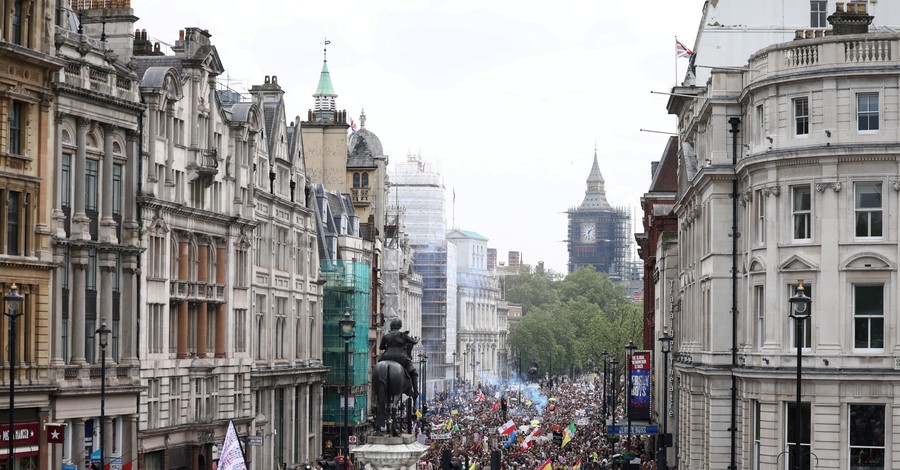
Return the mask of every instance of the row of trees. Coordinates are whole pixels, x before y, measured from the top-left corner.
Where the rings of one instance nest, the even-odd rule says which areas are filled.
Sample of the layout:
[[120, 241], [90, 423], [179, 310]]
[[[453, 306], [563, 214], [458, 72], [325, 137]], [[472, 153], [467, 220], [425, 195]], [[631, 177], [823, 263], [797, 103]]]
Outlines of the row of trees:
[[575, 370], [587, 370], [603, 371], [604, 351], [616, 355], [621, 368], [624, 363], [625, 345], [631, 340], [640, 347], [642, 343], [642, 315], [640, 306], [633, 303], [621, 286], [613, 285], [606, 273], [599, 273], [592, 267], [584, 267], [564, 277], [549, 271], [524, 272], [504, 278], [505, 297], [509, 302], [523, 307], [523, 319], [511, 325], [509, 341], [515, 370], [517, 361], [521, 361], [522, 375], [526, 374], [533, 361], [537, 362], [539, 374], [565, 375]]

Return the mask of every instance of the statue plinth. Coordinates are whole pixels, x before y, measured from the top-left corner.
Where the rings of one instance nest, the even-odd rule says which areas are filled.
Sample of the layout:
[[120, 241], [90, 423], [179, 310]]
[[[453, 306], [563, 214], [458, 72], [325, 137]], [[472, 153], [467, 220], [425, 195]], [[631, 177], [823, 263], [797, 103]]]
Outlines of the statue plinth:
[[426, 453], [428, 447], [418, 443], [412, 434], [402, 434], [398, 436], [369, 436], [365, 445], [351, 449], [350, 452], [355, 455], [356, 460], [366, 465], [366, 469], [379, 470], [415, 470], [417, 461]]

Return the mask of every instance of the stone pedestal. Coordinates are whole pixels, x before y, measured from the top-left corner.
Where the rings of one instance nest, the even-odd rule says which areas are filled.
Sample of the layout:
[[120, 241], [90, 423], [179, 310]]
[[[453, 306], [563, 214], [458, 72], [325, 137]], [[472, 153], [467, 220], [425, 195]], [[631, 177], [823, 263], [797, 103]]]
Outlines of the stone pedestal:
[[377, 470], [415, 470], [418, 461], [429, 448], [416, 442], [414, 436], [409, 434], [404, 434], [398, 437], [386, 436], [369, 436], [366, 444], [350, 450], [357, 460], [365, 465], [366, 469]]

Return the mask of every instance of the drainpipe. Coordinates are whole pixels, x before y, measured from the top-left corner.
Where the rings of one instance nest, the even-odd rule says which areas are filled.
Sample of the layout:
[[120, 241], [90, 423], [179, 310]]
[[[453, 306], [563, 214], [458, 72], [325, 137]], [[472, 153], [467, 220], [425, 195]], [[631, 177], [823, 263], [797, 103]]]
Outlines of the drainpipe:
[[732, 198], [732, 228], [731, 232], [732, 242], [732, 266], [731, 270], [732, 278], [732, 363], [731, 386], [731, 414], [730, 437], [731, 442], [730, 463], [729, 470], [736, 470], [737, 432], [737, 379], [734, 371], [738, 366], [737, 350], [738, 304], [737, 263], [738, 257], [738, 239], [740, 235], [738, 231], [738, 181], [736, 171], [738, 148], [738, 141], [739, 125], [742, 120], [738, 117], [731, 117], [728, 122], [731, 126], [732, 142], [732, 159], [733, 175], [731, 200]]

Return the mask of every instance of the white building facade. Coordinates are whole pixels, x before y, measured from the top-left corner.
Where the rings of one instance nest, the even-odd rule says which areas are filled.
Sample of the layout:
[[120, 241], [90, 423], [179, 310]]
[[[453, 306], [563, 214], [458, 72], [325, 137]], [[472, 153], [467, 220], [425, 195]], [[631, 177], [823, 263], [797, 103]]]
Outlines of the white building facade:
[[[870, 32], [799, 40], [765, 48], [750, 56], [748, 71], [714, 70], [706, 87], [676, 87], [668, 109], [678, 117], [681, 142], [677, 212], [679, 222], [678, 261], [670, 259], [674, 249], [670, 239], [660, 241], [664, 258], [657, 287], [657, 329], [667, 325], [675, 331], [670, 430], [676, 433], [675, 448], [669, 454], [669, 464], [687, 468], [790, 468], [795, 425], [797, 347], [802, 348], [802, 436], [803, 468], [867, 469], [896, 468], [900, 463], [900, 443], [894, 431], [900, 420], [900, 400], [895, 399], [897, 351], [900, 347], [900, 329], [896, 326], [900, 224], [895, 215], [900, 204], [900, 166], [898, 160], [900, 35]], [[811, 316], [799, 333], [789, 317], [788, 301], [801, 281], [812, 300]], [[859, 20], [866, 11], [848, 7], [847, 15]]]

